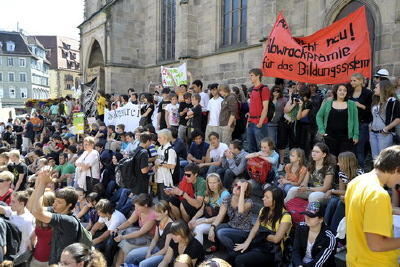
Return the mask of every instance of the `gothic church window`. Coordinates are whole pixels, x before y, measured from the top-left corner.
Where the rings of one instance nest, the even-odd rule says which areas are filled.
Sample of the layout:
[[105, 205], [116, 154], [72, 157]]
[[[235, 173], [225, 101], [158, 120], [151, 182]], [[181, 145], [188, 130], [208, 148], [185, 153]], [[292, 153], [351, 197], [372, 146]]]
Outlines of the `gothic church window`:
[[161, 60], [170, 60], [175, 59], [175, 36], [176, 14], [176, 0], [161, 0], [161, 26], [160, 30], [161, 36]]
[[222, 13], [222, 46], [228, 46], [246, 42], [247, 18], [247, 0], [223, 0]]

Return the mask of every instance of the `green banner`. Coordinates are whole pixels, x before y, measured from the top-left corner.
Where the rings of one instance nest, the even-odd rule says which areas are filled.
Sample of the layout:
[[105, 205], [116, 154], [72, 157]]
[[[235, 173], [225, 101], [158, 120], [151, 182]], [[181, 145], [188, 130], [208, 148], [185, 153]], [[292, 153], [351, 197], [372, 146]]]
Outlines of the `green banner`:
[[73, 122], [74, 130], [74, 134], [83, 134], [84, 132], [84, 117], [85, 117], [84, 113], [74, 113], [73, 116]]

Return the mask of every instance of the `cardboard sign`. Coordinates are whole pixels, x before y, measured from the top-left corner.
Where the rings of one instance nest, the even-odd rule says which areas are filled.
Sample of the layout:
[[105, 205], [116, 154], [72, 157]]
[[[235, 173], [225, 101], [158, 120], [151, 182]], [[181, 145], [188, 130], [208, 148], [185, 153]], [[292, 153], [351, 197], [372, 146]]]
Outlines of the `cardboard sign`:
[[138, 105], [133, 104], [129, 101], [126, 105], [115, 110], [107, 111], [105, 114], [104, 118], [104, 122], [106, 126], [113, 125], [124, 124], [125, 126], [125, 131], [128, 132], [132, 132], [139, 126], [139, 122], [141, 117], [140, 110], [140, 106]]
[[170, 87], [179, 86], [182, 84], [186, 84], [188, 83], [187, 78], [187, 70], [186, 63], [184, 63], [178, 67], [174, 68], [169, 68], [161, 66], [162, 84], [164, 86]]
[[81, 112], [82, 113], [73, 113], [73, 127], [72, 132], [73, 130], [73, 134], [83, 134], [84, 132], [84, 122], [85, 114]]
[[372, 65], [370, 41], [365, 11], [365, 7], [361, 7], [350, 15], [315, 33], [309, 36], [297, 38], [292, 36], [287, 23], [282, 14], [278, 15], [276, 22], [270, 34], [264, 53], [262, 68], [264, 76], [275, 77], [297, 81], [320, 84], [336, 84], [350, 81], [350, 76], [354, 73], [360, 73], [367, 77], [371, 77], [371, 69]]

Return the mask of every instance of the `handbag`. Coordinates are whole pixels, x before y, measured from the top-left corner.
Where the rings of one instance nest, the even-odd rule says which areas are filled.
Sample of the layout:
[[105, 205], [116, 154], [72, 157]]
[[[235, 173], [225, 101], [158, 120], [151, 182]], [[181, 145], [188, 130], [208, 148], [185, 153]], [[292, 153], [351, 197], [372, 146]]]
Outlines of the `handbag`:
[[220, 207], [217, 206], [215, 207], [210, 206], [212, 205], [206, 204], [204, 208], [204, 214], [206, 218], [211, 218], [217, 216], [219, 212]]

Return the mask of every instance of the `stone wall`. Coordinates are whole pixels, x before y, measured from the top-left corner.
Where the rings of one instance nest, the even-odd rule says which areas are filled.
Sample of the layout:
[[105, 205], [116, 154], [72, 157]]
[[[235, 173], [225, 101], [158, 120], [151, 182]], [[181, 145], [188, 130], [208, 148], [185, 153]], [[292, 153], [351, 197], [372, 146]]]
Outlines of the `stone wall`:
[[[194, 79], [202, 79], [205, 84], [213, 82], [236, 84], [248, 83], [248, 70], [261, 65], [263, 47], [260, 41], [268, 35], [279, 11], [283, 12], [289, 23], [293, 35], [298, 36], [308, 35], [332, 23], [343, 8], [352, 1], [343, 0], [249, 0], [247, 15], [247, 42], [235, 47], [221, 47], [221, 24], [222, 0], [189, 0], [187, 4], [182, 4], [177, 0], [176, 9], [176, 31], [175, 60], [164, 62], [160, 61], [160, 0], [119, 0], [81, 26], [82, 68], [85, 77], [85, 67], [90, 49], [94, 39], [99, 41], [105, 60], [105, 87], [107, 93], [112, 91], [125, 93], [128, 88], [134, 86], [138, 91], [147, 90], [149, 83], [160, 83], [160, 65], [171, 66], [186, 62]], [[376, 68], [384, 67], [396, 76], [400, 76], [400, 0], [357, 0], [369, 8], [375, 21], [375, 43], [374, 64]], [[90, 3], [95, 4], [93, 0], [86, 0], [86, 6]], [[265, 81], [271, 82], [272, 78]]]

